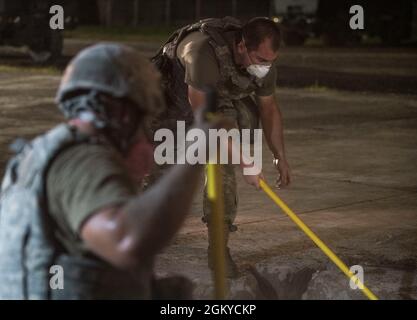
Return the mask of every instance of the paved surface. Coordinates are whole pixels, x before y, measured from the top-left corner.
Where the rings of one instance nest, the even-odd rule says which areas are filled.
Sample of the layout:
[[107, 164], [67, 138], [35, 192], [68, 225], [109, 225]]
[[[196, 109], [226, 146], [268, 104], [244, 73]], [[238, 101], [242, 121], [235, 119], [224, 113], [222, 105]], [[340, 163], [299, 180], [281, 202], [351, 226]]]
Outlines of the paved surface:
[[[330, 247], [349, 265], [359, 264], [364, 267], [366, 284], [384, 299], [417, 298], [417, 257], [415, 249], [417, 244], [417, 149], [417, 101], [411, 96], [360, 94], [332, 91], [321, 92], [305, 90], [281, 89], [277, 91], [286, 122], [286, 139], [289, 159], [293, 169], [293, 183], [290, 188], [276, 191], [282, 198], [319, 236]], [[288, 288], [289, 284], [271, 280], [269, 274], [278, 274], [277, 268], [289, 268], [289, 272], [282, 276], [288, 283], [288, 277], [297, 279], [298, 269], [311, 268], [310, 276], [320, 271], [308, 285], [308, 291], [304, 297], [312, 299], [349, 298], [363, 298], [348, 287], [349, 283], [339, 271], [332, 268], [327, 259], [314, 245], [262, 192], [254, 190], [240, 180], [240, 203], [237, 221], [239, 229], [231, 238], [230, 246], [238, 264], [244, 269], [246, 265], [254, 266], [260, 273], [260, 277], [271, 284], [279, 298], [290, 298], [284, 293], [278, 294], [280, 289]], [[207, 241], [205, 229], [199, 220], [201, 209], [200, 201], [196, 201], [193, 211], [179, 237], [160, 259], [160, 268], [188, 274], [200, 285], [196, 293], [201, 297], [210, 297], [209, 272], [206, 266], [206, 253]], [[272, 298], [270, 293], [259, 292], [259, 279], [255, 281], [251, 271], [244, 278], [233, 283], [233, 297]], [[264, 142], [264, 171], [268, 181], [273, 182], [274, 171]], [[321, 274], [320, 270], [329, 273], [328, 278]]]

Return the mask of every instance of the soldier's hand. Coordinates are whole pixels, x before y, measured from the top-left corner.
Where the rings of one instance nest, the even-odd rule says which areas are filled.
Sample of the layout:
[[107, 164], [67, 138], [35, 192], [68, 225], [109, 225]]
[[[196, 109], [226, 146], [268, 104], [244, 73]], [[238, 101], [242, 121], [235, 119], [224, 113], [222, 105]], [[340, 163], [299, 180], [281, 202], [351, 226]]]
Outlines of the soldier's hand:
[[260, 174], [256, 175], [243, 175], [243, 177], [246, 183], [253, 186], [257, 189], [259, 190], [260, 188], [260, 179], [264, 180], [264, 175], [263, 177], [262, 171]]
[[291, 182], [291, 174], [289, 165], [286, 159], [282, 159], [278, 160], [274, 159], [274, 164], [277, 169], [279, 173], [278, 177], [276, 181], [276, 187], [279, 188], [289, 186]]

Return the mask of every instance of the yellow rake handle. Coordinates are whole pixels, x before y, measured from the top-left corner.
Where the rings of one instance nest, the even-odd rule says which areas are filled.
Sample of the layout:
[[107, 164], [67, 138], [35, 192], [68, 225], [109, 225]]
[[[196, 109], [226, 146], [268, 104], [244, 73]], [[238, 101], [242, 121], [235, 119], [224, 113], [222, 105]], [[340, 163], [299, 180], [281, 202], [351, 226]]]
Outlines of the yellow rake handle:
[[212, 248], [214, 264], [214, 275], [215, 299], [220, 300], [225, 300], [227, 295], [226, 280], [225, 249], [224, 232], [224, 203], [222, 183], [222, 175], [220, 165], [211, 163], [207, 164], [207, 195], [211, 205], [212, 212], [210, 217], [212, 226], [210, 229], [212, 241]]
[[302, 220], [280, 199], [276, 193], [274, 193], [264, 180], [260, 179], [260, 186], [265, 193], [288, 215], [307, 236], [329, 257], [349, 279], [353, 280], [353, 281], [362, 291], [370, 300], [379, 300], [360, 280], [357, 276], [353, 274], [345, 264], [332, 252], [330, 248], [326, 246]]

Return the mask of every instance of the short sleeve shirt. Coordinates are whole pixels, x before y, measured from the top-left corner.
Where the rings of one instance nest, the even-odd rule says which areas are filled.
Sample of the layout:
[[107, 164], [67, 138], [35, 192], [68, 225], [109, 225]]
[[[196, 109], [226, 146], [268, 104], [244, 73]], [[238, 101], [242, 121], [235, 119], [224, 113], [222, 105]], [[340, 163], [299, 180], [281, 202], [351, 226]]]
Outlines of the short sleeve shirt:
[[83, 254], [88, 251], [82, 241], [80, 235], [83, 223], [93, 214], [106, 207], [122, 205], [138, 192], [135, 184], [129, 175], [121, 158], [118, 153], [108, 146], [94, 144], [82, 143], [63, 150], [52, 162], [46, 177], [46, 186], [49, 212], [56, 225], [55, 236], [71, 254]]

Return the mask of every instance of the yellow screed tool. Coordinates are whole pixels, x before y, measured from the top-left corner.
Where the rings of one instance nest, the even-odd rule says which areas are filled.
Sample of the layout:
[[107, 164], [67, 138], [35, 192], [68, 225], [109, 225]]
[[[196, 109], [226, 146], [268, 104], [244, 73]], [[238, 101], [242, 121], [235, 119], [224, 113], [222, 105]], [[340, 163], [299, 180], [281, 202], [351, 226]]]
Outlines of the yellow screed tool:
[[332, 252], [330, 248], [326, 246], [302, 220], [281, 200], [277, 194], [272, 191], [272, 190], [265, 181], [261, 179], [260, 182], [260, 186], [265, 193], [292, 219], [297, 225], [318, 247], [333, 261], [346, 276], [354, 282], [370, 300], [379, 300], [360, 280], [357, 276], [353, 274], [345, 264]]

